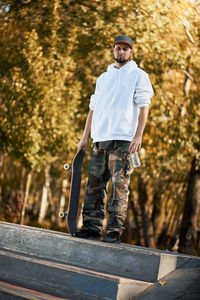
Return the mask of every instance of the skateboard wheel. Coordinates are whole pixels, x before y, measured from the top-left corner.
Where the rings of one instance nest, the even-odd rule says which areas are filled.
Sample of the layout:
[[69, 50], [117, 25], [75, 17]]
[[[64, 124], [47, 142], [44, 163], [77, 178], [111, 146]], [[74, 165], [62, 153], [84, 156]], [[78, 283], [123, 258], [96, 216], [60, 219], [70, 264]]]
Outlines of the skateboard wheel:
[[67, 170], [70, 168], [69, 164], [64, 164], [64, 169]]
[[64, 164], [64, 166], [63, 166], [65, 170], [69, 170], [72, 171], [72, 166], [71, 166], [68, 164]]
[[66, 216], [67, 216], [67, 211], [63, 212], [61, 212], [59, 213], [59, 217], [62, 218]]

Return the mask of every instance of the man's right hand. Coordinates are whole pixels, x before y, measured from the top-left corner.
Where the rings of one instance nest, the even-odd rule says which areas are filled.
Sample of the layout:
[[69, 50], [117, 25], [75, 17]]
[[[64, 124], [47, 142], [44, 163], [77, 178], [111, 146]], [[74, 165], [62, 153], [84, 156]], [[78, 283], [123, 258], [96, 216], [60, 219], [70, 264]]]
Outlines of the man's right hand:
[[85, 151], [86, 148], [88, 143], [88, 138], [90, 133], [92, 120], [93, 112], [93, 110], [90, 110], [87, 117], [86, 123], [83, 134], [82, 133], [82, 137], [79, 143], [78, 144], [78, 153], [81, 150]]
[[81, 150], [85, 151], [86, 148], [88, 143], [88, 138], [81, 138], [80, 142], [78, 144], [78, 152]]

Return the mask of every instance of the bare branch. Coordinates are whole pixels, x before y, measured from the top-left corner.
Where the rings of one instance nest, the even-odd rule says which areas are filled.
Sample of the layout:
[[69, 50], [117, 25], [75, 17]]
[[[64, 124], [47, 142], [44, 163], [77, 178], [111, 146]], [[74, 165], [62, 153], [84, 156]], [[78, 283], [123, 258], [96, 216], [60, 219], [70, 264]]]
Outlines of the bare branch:
[[184, 25], [186, 34], [187, 35], [190, 41], [194, 44], [195, 44], [195, 42], [187, 27], [185, 26]]

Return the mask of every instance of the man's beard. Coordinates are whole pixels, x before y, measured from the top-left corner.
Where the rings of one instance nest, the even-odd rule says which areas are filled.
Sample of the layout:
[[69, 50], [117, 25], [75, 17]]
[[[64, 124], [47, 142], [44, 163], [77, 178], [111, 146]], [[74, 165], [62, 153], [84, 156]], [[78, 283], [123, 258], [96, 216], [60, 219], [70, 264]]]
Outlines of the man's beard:
[[116, 61], [121, 64], [125, 63], [129, 61], [130, 57], [127, 59], [121, 58], [117, 58], [114, 56], [115, 61]]

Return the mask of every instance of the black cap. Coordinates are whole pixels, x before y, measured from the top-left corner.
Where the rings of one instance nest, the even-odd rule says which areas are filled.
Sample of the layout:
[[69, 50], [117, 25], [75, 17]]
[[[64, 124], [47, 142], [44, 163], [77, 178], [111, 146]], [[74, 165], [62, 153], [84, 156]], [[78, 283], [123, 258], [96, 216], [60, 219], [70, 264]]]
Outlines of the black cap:
[[115, 45], [116, 44], [122, 42], [128, 44], [132, 49], [133, 43], [132, 39], [126, 36], [117, 36], [114, 41], [114, 47]]

